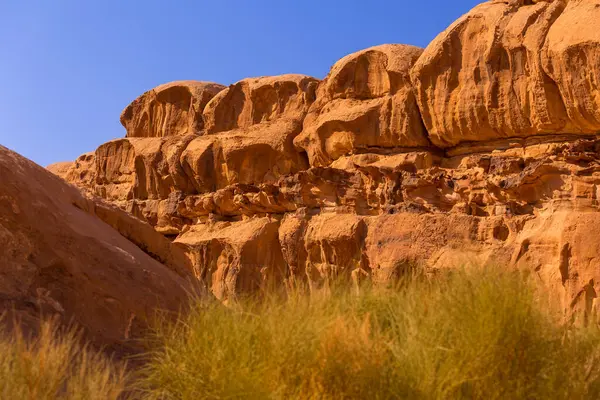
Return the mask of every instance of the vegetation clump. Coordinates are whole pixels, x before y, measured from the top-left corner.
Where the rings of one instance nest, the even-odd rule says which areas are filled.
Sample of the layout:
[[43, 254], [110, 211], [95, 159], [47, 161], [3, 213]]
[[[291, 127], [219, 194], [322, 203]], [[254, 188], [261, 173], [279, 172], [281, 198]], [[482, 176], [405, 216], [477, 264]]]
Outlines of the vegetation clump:
[[523, 274], [482, 270], [457, 271], [433, 279], [413, 278], [394, 288], [363, 288], [358, 292], [338, 284], [326, 293], [308, 295], [295, 292], [283, 298], [274, 295], [259, 299], [245, 299], [227, 307], [217, 302], [198, 302], [191, 312], [174, 323], [164, 320], [147, 339], [149, 347], [142, 367], [129, 376], [123, 366], [81, 344], [80, 337], [74, 330], [58, 331], [51, 322], [43, 322], [36, 339], [29, 339], [18, 330], [0, 339], [0, 398], [15, 399], [253, 399], [592, 399], [600, 398], [600, 330], [595, 326], [574, 326], [561, 316], [562, 310], [542, 295]]
[[395, 289], [363, 288], [359, 294], [337, 287], [327, 295], [291, 295], [285, 301], [275, 297], [259, 301], [247, 299], [233, 307], [202, 303], [176, 324], [163, 324], [154, 333], [152, 350], [140, 381], [145, 398], [152, 399], [426, 399], [484, 398], [489, 399], [553, 399], [600, 398], [600, 333], [596, 327], [574, 327], [564, 323], [559, 309], [543, 298], [522, 274], [487, 270], [455, 272], [432, 280], [415, 279]]
[[73, 329], [60, 331], [51, 319], [41, 323], [39, 331], [33, 340], [17, 328], [11, 334], [5, 333], [0, 337], [0, 399], [24, 399], [47, 400], [62, 399], [67, 400], [110, 400], [125, 399], [128, 379], [124, 366], [107, 357], [102, 353], [91, 349], [82, 343], [79, 332]]

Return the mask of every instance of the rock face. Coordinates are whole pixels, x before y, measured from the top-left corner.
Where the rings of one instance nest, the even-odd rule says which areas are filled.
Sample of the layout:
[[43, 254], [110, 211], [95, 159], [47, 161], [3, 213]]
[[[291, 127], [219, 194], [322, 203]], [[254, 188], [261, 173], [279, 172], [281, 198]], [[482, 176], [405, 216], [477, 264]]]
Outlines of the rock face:
[[199, 193], [210, 192], [220, 189], [232, 184], [251, 184], [263, 182], [274, 182], [283, 176], [303, 170], [307, 167], [306, 159], [294, 149], [292, 140], [301, 126], [299, 122], [285, 120], [274, 123], [266, 123], [242, 129], [206, 136], [198, 137], [191, 142], [182, 155], [181, 164], [186, 172], [192, 179]]
[[[192, 222], [176, 214], [178, 202], [186, 196], [210, 193], [234, 184], [274, 183], [282, 176], [293, 174], [308, 168], [306, 157], [295, 149], [292, 141], [301, 130], [304, 117], [314, 98], [317, 80], [303, 75], [282, 75], [284, 76], [246, 79], [223, 90], [209, 102], [201, 113], [170, 112], [167, 127], [189, 127], [192, 120], [197, 127], [207, 125], [201, 130], [162, 131], [157, 134], [133, 134], [128, 130], [128, 137], [103, 144], [93, 153], [83, 155], [71, 164], [59, 163], [48, 168], [70, 182], [85, 188], [93, 194], [112, 201], [137, 216], [156, 226], [159, 232], [169, 235], [177, 235], [183, 226]], [[169, 90], [182, 96], [164, 97], [177, 105], [184, 93], [196, 93], [196, 98], [206, 99], [220, 85], [197, 82], [175, 82], [146, 93], [132, 103], [123, 115], [132, 113], [135, 121], [152, 120], [146, 117], [155, 106], [162, 110], [163, 104], [158, 102], [159, 94]], [[204, 103], [193, 100], [192, 106], [199, 107]], [[226, 113], [237, 109], [235, 116]], [[154, 115], [166, 116], [155, 111]]]
[[295, 140], [296, 147], [307, 151], [312, 166], [325, 166], [342, 156], [356, 152], [363, 152], [375, 149], [390, 150], [401, 148], [428, 147], [430, 144], [423, 126], [410, 80], [409, 71], [422, 52], [420, 48], [404, 45], [383, 45], [370, 48], [344, 57], [334, 65], [328, 75], [319, 87], [316, 102], [312, 105], [304, 122], [303, 132]]
[[[136, 111], [126, 138], [110, 142], [70, 163], [53, 165], [51, 170], [85, 191], [104, 198], [150, 224], [173, 242], [160, 246], [163, 263], [180, 266], [183, 254], [192, 265], [177, 272], [191, 270], [201, 286], [226, 303], [246, 294], [257, 294], [272, 285], [280, 287], [306, 287], [311, 291], [326, 290], [333, 279], [390, 284], [419, 265], [429, 273], [469, 263], [528, 270], [564, 302], [566, 314], [589, 322], [595, 313], [600, 274], [595, 265], [600, 253], [596, 240], [600, 217], [600, 36], [600, 5], [597, 0], [507, 1], [494, 0], [479, 5], [438, 36], [425, 50], [403, 45], [380, 45], [349, 55], [336, 63], [322, 82], [300, 75], [245, 79], [199, 102], [170, 100], [167, 113]], [[102, 218], [140, 246], [147, 240], [109, 217]], [[146, 115], [168, 115], [167, 129], [149, 130]], [[133, 109], [146, 110], [141, 104], [158, 104], [153, 93], [143, 95]], [[170, 260], [165, 254], [181, 254]]]
[[[255, 258], [238, 250], [227, 265], [269, 265], [269, 271], [284, 270], [281, 286], [290, 281], [305, 283], [314, 290], [326, 287], [329, 280], [343, 275], [356, 281], [370, 279], [381, 283], [392, 282], [421, 262], [431, 271], [471, 263], [489, 263], [508, 267], [529, 269], [558, 295], [564, 296], [565, 308], [591, 311], [588, 295], [591, 280], [597, 282], [597, 272], [588, 262], [596, 251], [580, 244], [592, 237], [598, 214], [597, 195], [600, 175], [598, 152], [600, 145], [597, 139], [569, 141], [565, 136], [560, 142], [538, 140], [515, 143], [512, 148], [449, 157], [410, 168], [406, 159], [395, 168], [379, 161], [358, 165], [347, 171], [335, 168], [313, 168], [273, 185], [239, 185], [197, 198], [191, 195], [180, 204], [178, 212], [191, 218], [216, 218], [229, 222], [220, 234], [237, 231], [242, 244], [256, 243], [256, 239], [246, 239], [249, 226], [264, 224], [262, 215], [286, 216], [269, 221], [278, 228], [279, 241], [265, 239], [271, 254], [282, 254], [285, 262], [257, 262]], [[187, 242], [196, 235], [205, 243], [221, 229], [218, 225], [196, 225], [175, 240]], [[224, 270], [224, 264], [196, 259], [195, 264], [207, 269]], [[223, 244], [219, 244], [217, 255], [209, 259], [221, 258]]]
[[237, 83], [222, 91], [206, 105], [203, 115], [206, 122], [206, 132], [210, 134], [244, 128], [263, 123], [283, 119], [302, 122], [308, 108], [314, 100], [315, 91], [318, 81], [308, 76], [290, 74], [272, 77], [248, 78]]
[[201, 131], [204, 127], [202, 112], [206, 104], [218, 93], [225, 88], [221, 85], [210, 82], [188, 81], [176, 81], [159, 86], [145, 93], [125, 108], [121, 115], [121, 122], [127, 131], [127, 137], [158, 137], [191, 134]]
[[600, 0], [571, 0], [564, 11], [552, 26], [548, 33], [543, 54], [545, 55], [544, 62], [545, 71], [557, 84], [565, 103], [568, 116], [576, 128], [584, 132], [597, 133], [600, 129], [600, 31], [597, 26], [600, 18]]
[[153, 316], [157, 308], [175, 312], [186, 305], [188, 294], [194, 291], [195, 283], [187, 256], [148, 225], [112, 205], [84, 197], [79, 191], [33, 163], [0, 146], [0, 266], [0, 307], [3, 312], [14, 313], [27, 325], [35, 326], [36, 318], [56, 316], [64, 323], [76, 322], [94, 343], [121, 350], [128, 339], [137, 337], [146, 326], [146, 318]]
[[450, 147], [465, 142], [478, 142], [510, 137], [524, 137], [541, 134], [562, 133], [581, 133], [580, 129], [569, 119], [557, 85], [544, 71], [542, 61], [544, 42], [553, 24], [558, 19], [565, 7], [566, 2], [562, 0], [534, 2], [519, 0], [515, 1], [489, 1], [478, 6], [453, 24], [430, 44], [412, 70], [412, 79], [417, 91], [418, 103], [432, 143], [440, 147]]
[[211, 222], [195, 225], [176, 239], [175, 243], [184, 248], [191, 254], [194, 264], [198, 268], [195, 272], [201, 281], [205, 282], [209, 289], [218, 299], [225, 301], [234, 299], [241, 293], [247, 294], [259, 292], [266, 289], [270, 286], [280, 285], [283, 281], [286, 271], [286, 267], [279, 249], [278, 236], [279, 221], [265, 217], [241, 221], [233, 221]]

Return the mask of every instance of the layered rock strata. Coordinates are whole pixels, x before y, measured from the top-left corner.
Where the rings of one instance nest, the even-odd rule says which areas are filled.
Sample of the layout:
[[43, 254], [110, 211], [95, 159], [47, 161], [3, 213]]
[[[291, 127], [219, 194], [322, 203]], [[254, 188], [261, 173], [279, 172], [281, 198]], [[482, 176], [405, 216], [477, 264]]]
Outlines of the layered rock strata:
[[[431, 272], [468, 263], [528, 270], [563, 300], [566, 312], [588, 320], [594, 316], [600, 273], [596, 265], [600, 186], [600, 60], [600, 18], [595, 18], [600, 6], [597, 0], [511, 1], [492, 0], [479, 5], [445, 30], [424, 50], [404, 45], [382, 45], [354, 53], [336, 62], [323, 82], [300, 74], [247, 79], [225, 88], [207, 101], [202, 112], [170, 112], [168, 126], [195, 129], [163, 129], [160, 134], [133, 134], [127, 123], [128, 137], [106, 144], [69, 165], [63, 163], [50, 167], [54, 172], [88, 192], [103, 197], [149, 223], [191, 259], [193, 276], [219, 299], [227, 301], [245, 293], [258, 293], [270, 285], [307, 287], [314, 291], [326, 288], [334, 278], [390, 284], [419, 264]], [[130, 121], [143, 121], [146, 108], [133, 105], [125, 111]], [[182, 101], [171, 98], [171, 104], [188, 104]]]

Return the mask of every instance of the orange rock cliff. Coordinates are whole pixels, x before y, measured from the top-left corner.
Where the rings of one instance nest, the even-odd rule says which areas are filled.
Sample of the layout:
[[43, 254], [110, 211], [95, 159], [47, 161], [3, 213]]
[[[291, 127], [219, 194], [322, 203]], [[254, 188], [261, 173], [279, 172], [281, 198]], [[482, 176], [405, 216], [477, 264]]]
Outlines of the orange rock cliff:
[[[7, 150], [0, 149], [1, 176], [9, 182], [0, 186], [0, 242], [12, 250], [3, 254], [7, 277], [0, 287], [0, 299], [20, 299], [22, 308], [31, 303], [30, 314], [45, 308], [80, 321], [110, 344], [123, 339], [149, 307], [178, 308], [190, 290], [230, 301], [243, 294], [260, 292], [268, 286], [303, 285], [316, 292], [341, 276], [355, 281], [392, 282], [417, 263], [430, 272], [472, 263], [527, 270], [561, 299], [568, 316], [594, 318], [600, 283], [600, 63], [600, 0], [492, 0], [478, 5], [443, 32], [425, 49], [399, 44], [375, 46], [347, 56], [336, 62], [323, 80], [301, 75], [249, 78], [227, 87], [207, 82], [181, 81], [159, 86], [136, 99], [120, 115], [127, 137], [106, 143], [70, 163], [57, 163], [47, 168], [73, 185], [68, 185]], [[81, 309], [86, 304], [95, 304], [92, 312]], [[23, 209], [20, 204], [33, 203], [36, 207]], [[93, 320], [93, 312], [107, 320]]]

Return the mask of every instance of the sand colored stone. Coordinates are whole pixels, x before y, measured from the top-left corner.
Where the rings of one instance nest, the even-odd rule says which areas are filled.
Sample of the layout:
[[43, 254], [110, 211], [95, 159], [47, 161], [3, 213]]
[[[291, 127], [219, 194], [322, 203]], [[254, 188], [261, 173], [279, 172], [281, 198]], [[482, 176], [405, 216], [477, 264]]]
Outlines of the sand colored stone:
[[202, 117], [202, 113], [207, 103], [218, 93], [226, 87], [212, 82], [188, 81], [177, 81], [161, 85], [143, 94], [126, 107], [121, 115], [121, 122], [127, 131], [127, 137], [159, 137], [192, 134], [202, 131], [204, 124]]
[[421, 120], [409, 75], [409, 70], [421, 54], [423, 50], [414, 46], [398, 45], [382, 45], [363, 50], [349, 55], [338, 61], [331, 69], [328, 75], [318, 88], [315, 102], [311, 107], [305, 120], [302, 133], [295, 139], [296, 146], [307, 152], [312, 166], [325, 166], [342, 156], [371, 149], [382, 149], [428, 147], [430, 144]]
[[14, 315], [28, 327], [35, 329], [39, 317], [55, 317], [64, 324], [74, 323], [83, 328], [87, 338], [99, 345], [108, 346], [115, 350], [127, 350], [133, 342], [128, 340], [139, 336], [158, 309], [175, 312], [187, 306], [188, 294], [195, 292], [197, 286], [187, 256], [147, 224], [112, 205], [86, 197], [75, 188], [32, 162], [5, 148], [0, 146], [0, 249], [0, 309]]
[[190, 280], [225, 303], [235, 301], [240, 295], [258, 294], [272, 288], [305, 288], [313, 292], [326, 291], [335, 279], [391, 285], [418, 265], [431, 277], [441, 270], [468, 264], [529, 271], [553, 296], [562, 300], [566, 317], [595, 319], [600, 278], [597, 268], [600, 207], [600, 178], [599, 5], [597, 0], [495, 1], [481, 3], [450, 26], [425, 49], [396, 44], [372, 47], [349, 55], [336, 62], [323, 82], [303, 75], [249, 78], [225, 88], [199, 83], [199, 92], [189, 89], [190, 84], [172, 83], [173, 95], [159, 101], [160, 87], [133, 103], [127, 138], [112, 141], [70, 163], [56, 164], [48, 168], [90, 195], [100, 196], [120, 208], [95, 201], [95, 214], [140, 248], [145, 246], [175, 276]]

